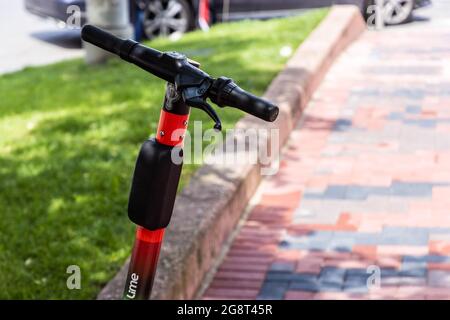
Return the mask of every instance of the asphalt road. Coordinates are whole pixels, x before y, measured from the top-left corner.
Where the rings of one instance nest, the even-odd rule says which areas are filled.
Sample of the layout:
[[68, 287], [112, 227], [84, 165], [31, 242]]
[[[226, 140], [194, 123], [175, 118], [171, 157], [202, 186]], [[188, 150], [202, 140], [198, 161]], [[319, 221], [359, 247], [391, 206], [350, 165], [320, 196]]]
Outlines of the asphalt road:
[[79, 31], [60, 28], [55, 22], [37, 17], [26, 12], [24, 8], [23, 0], [0, 0], [0, 73], [5, 73], [19, 70], [27, 66], [47, 64], [70, 58], [83, 56], [79, 35]]

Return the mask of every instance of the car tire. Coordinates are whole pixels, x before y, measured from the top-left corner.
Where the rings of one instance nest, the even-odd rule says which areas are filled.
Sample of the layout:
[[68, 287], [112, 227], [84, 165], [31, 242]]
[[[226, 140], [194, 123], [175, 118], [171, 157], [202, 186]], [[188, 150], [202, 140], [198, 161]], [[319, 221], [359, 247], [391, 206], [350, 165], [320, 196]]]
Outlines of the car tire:
[[[415, 0], [384, 0], [384, 10], [385, 14], [384, 19], [384, 25], [396, 25], [405, 23], [410, 21], [412, 17], [413, 9], [414, 11]], [[366, 8], [373, 5], [377, 2], [374, 0], [368, 0]], [[366, 21], [369, 17], [368, 14], [368, 10], [366, 9], [365, 15]]]
[[388, 0], [385, 6], [385, 10], [389, 11], [384, 17], [386, 25], [396, 25], [405, 23], [411, 21], [412, 13], [414, 9], [414, 0], [398, 0], [394, 1], [392, 0]]
[[193, 10], [190, 4], [185, 0], [156, 0], [148, 1], [145, 6], [142, 24], [143, 24], [143, 32], [146, 37], [150, 39], [160, 36], [170, 36], [176, 34], [182, 34], [192, 29], [194, 24], [194, 19]]

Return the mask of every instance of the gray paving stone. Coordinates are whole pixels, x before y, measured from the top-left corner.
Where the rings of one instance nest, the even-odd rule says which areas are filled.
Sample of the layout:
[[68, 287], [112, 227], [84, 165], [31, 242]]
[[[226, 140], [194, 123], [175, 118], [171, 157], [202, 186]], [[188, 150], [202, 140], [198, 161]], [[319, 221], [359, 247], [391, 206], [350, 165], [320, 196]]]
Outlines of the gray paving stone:
[[424, 229], [407, 228], [397, 227], [385, 227], [380, 235], [380, 244], [385, 245], [409, 245], [413, 246], [416, 245], [423, 246], [427, 246], [429, 239], [428, 230]]
[[313, 292], [319, 292], [320, 290], [320, 286], [317, 278], [313, 278], [315, 279], [307, 279], [292, 281], [289, 285], [289, 290], [297, 290]]
[[408, 86], [407, 88], [396, 89], [392, 89], [392, 91], [390, 91], [390, 94], [395, 97], [407, 98], [413, 100], [421, 100], [425, 97], [426, 93], [426, 91], [419, 87]]
[[280, 271], [289, 272], [293, 272], [295, 268], [295, 263], [291, 262], [276, 262], [272, 263], [269, 270], [272, 271]]
[[450, 288], [450, 272], [448, 271], [434, 270], [430, 270], [428, 273], [427, 281], [429, 286], [436, 287], [443, 287]]
[[381, 277], [381, 287], [386, 286], [422, 286], [426, 285], [426, 278], [416, 277], [398, 276], [394, 276], [392, 277]]
[[402, 198], [398, 198], [385, 196], [379, 196], [375, 195], [375, 196], [370, 195], [367, 201], [362, 203], [366, 206], [366, 210], [363, 212], [369, 212], [376, 213], [380, 212], [384, 213], [385, 212], [389, 212], [392, 214], [404, 214], [408, 212], [409, 208], [409, 203]]
[[337, 144], [335, 143], [339, 144], [347, 142], [346, 141], [346, 137], [343, 135], [332, 134], [328, 139], [328, 142], [334, 144], [332, 143]]
[[345, 198], [351, 200], [365, 200], [368, 198], [369, 194], [369, 189], [364, 187], [352, 185], [351, 185], [349, 186], [348, 186], [346, 191]]
[[389, 120], [403, 120], [404, 116], [404, 114], [400, 112], [393, 112], [389, 114], [387, 118]]
[[403, 119], [403, 123], [409, 125], [413, 125], [418, 126], [424, 128], [435, 128], [437, 123], [436, 120], [432, 119]]
[[424, 197], [431, 197], [432, 193], [433, 183], [409, 183], [394, 181], [391, 186], [391, 194], [397, 196], [403, 196]]
[[273, 271], [269, 271], [266, 276], [266, 281], [309, 281], [307, 282], [317, 281], [317, 275], [311, 274], [301, 273], [285, 272]]
[[319, 282], [318, 289], [319, 292], [338, 292], [343, 290], [343, 283], [323, 283]]
[[355, 242], [356, 244], [367, 245], [376, 245], [380, 244], [381, 240], [381, 234], [379, 233], [359, 233], [355, 235]]
[[412, 256], [407, 255], [402, 257], [402, 263], [408, 262], [437, 263], [450, 263], [450, 257], [448, 256], [432, 255]]
[[332, 240], [336, 243], [342, 243], [343, 247], [348, 248], [356, 244], [371, 245], [403, 245], [420, 246], [428, 244], [428, 235], [426, 232], [416, 233], [407, 233], [405, 229], [397, 233], [392, 230], [390, 231], [375, 233], [354, 232], [340, 231], [334, 231]]
[[323, 193], [318, 193], [306, 192], [305, 194], [304, 192], [303, 198], [306, 199], [322, 199], [323, 197]]
[[432, 191], [434, 184], [430, 183], [409, 183], [394, 181], [390, 187], [364, 186], [351, 185], [347, 186], [341, 185], [334, 185], [327, 187], [323, 193], [312, 193], [308, 192], [304, 194], [304, 199], [340, 200], [366, 200], [368, 197], [373, 195], [380, 196], [415, 197], [431, 197]]
[[401, 276], [412, 277], [418, 277], [425, 278], [427, 274], [427, 263], [425, 262], [413, 262], [403, 261], [401, 267], [399, 271], [399, 275]]
[[334, 209], [334, 210], [327, 211], [326, 209], [327, 205], [322, 208], [315, 209], [308, 207], [307, 210], [310, 210], [314, 215], [304, 216], [294, 215], [293, 219], [294, 223], [301, 223], [306, 224], [310, 223], [312, 224], [316, 223], [323, 224], [331, 224], [331, 225], [336, 223], [338, 219], [340, 214], [339, 210]]
[[263, 284], [261, 288], [258, 296], [257, 299], [262, 300], [280, 300], [284, 298], [284, 295], [287, 290], [289, 286], [289, 282], [287, 281], [270, 281], [266, 280]]
[[284, 236], [280, 243], [280, 247], [284, 248], [295, 249], [300, 249], [319, 250], [323, 251], [327, 249], [329, 243], [333, 235], [333, 232], [323, 231], [314, 231], [307, 235], [296, 236], [287, 234]]
[[334, 237], [328, 242], [327, 247], [328, 252], [329, 251], [346, 252], [351, 252], [353, 247], [354, 246], [356, 242], [354, 237]]
[[388, 66], [375, 66], [373, 67], [366, 67], [365, 72], [382, 75], [423, 75], [431, 75], [429, 74], [437, 75], [441, 70], [441, 66], [394, 66], [396, 67]]
[[352, 125], [352, 121], [347, 119], [337, 119], [334, 124], [332, 130], [335, 131], [345, 131], [351, 129]]
[[373, 187], [368, 187], [368, 189], [369, 195], [373, 195], [382, 196], [386, 197], [391, 195], [392, 193], [392, 188], [390, 187], [383, 187], [371, 186]]
[[[406, 236], [410, 235], [422, 237], [428, 236], [431, 230], [432, 232], [433, 228], [409, 227], [408, 227], [386, 226], [385, 225], [382, 232], [385, 234], [397, 234], [402, 236]], [[450, 231], [450, 229], [444, 228], [449, 231]]]
[[445, 237], [445, 235], [450, 236], [450, 228], [442, 227], [434, 227], [430, 228], [425, 228], [430, 235], [430, 238], [432, 234], [434, 235], [439, 234], [443, 234]]
[[363, 272], [353, 273], [346, 272], [345, 275], [345, 283], [355, 283], [366, 284], [368, 279], [370, 275], [368, 272], [362, 273]]
[[427, 269], [426, 267], [424, 268], [413, 268], [405, 270], [400, 271], [399, 274], [400, 276], [405, 277], [414, 277], [421, 278], [425, 279], [427, 275]]
[[[314, 210], [317, 216], [317, 221], [319, 217], [331, 220], [333, 217], [337, 222], [337, 219], [342, 212], [354, 212], [375, 213], [382, 212], [380, 213], [390, 212], [393, 214], [399, 214], [408, 213], [409, 205], [402, 197], [395, 198], [388, 196], [369, 195], [369, 196], [366, 201], [343, 199], [329, 199], [325, 200], [315, 199], [304, 199], [302, 206], [304, 204], [306, 208]], [[316, 203], [313, 207], [310, 203]], [[305, 204], [306, 201], [309, 204]]]
[[345, 269], [332, 267], [323, 267], [319, 276], [319, 282], [321, 285], [324, 284], [333, 284], [342, 285], [344, 282], [346, 271]]
[[348, 268], [350, 269], [346, 269], [345, 276], [346, 277], [358, 276], [363, 277], [368, 275], [367, 269], [357, 268]]
[[343, 290], [346, 292], [360, 293], [364, 293], [368, 292], [368, 288], [367, 284], [368, 274], [367, 276], [361, 275], [347, 275], [343, 286]]
[[330, 185], [325, 191], [322, 197], [324, 199], [345, 199], [347, 190], [347, 186], [337, 185]]
[[412, 114], [420, 114], [422, 110], [422, 108], [418, 105], [411, 105], [406, 107], [406, 112]]
[[392, 277], [398, 277], [399, 275], [399, 270], [398, 270], [394, 268], [382, 268], [380, 274], [381, 278]]

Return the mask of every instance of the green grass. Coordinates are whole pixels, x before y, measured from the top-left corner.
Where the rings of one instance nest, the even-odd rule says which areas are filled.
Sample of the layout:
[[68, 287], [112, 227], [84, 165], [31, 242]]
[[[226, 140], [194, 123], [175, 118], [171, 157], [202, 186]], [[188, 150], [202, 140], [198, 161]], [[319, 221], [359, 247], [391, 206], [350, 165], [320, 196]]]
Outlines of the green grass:
[[[82, 299], [94, 298], [103, 285], [116, 273], [129, 254], [133, 240], [134, 226], [128, 220], [126, 212], [129, 184], [136, 156], [142, 142], [155, 131], [165, 85], [162, 81], [122, 61], [112, 60], [106, 66], [88, 67], [79, 59], [42, 67], [28, 68], [20, 72], [0, 76], [0, 209], [0, 298]], [[194, 32], [175, 42], [159, 39], [149, 44], [159, 49], [180, 51], [201, 62], [204, 69], [213, 76], [225, 75], [231, 77], [244, 88], [260, 95], [288, 59], [279, 55], [280, 49], [287, 45], [295, 49], [324, 17], [327, 10], [318, 10], [303, 16], [262, 22], [250, 21], [214, 26], [209, 33]], [[82, 290], [68, 290], [66, 286], [66, 267], [73, 264], [80, 265], [82, 273]], [[218, 112], [226, 129], [231, 127], [243, 114], [232, 109], [220, 109]], [[212, 121], [200, 111], [192, 110], [191, 120], [203, 120], [205, 129], [213, 127]], [[181, 184], [184, 185], [197, 166], [185, 164]]]

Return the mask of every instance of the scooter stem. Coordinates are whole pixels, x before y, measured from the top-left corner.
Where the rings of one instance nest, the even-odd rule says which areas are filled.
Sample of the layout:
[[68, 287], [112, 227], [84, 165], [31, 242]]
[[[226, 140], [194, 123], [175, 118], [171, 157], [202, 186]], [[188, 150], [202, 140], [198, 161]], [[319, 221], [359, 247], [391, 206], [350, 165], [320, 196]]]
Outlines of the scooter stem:
[[[152, 228], [167, 225], [171, 217], [181, 170], [182, 163], [175, 165], [170, 157], [174, 148], [182, 148], [185, 133], [187, 128], [189, 116], [189, 108], [181, 97], [181, 93], [177, 92], [172, 84], [168, 83], [163, 107], [161, 111], [157, 132], [156, 139], [145, 141], [137, 161], [130, 195], [129, 208], [129, 218], [138, 225], [123, 296], [124, 299], [140, 300], [149, 299], [151, 292], [157, 267], [158, 259], [165, 228]], [[182, 152], [178, 152], [178, 156], [182, 156]]]

